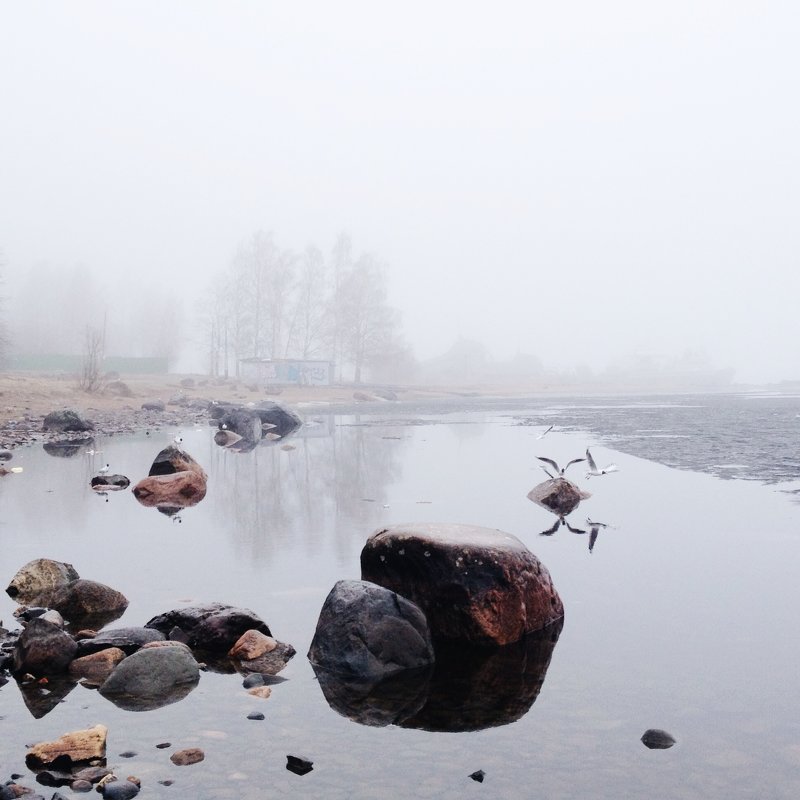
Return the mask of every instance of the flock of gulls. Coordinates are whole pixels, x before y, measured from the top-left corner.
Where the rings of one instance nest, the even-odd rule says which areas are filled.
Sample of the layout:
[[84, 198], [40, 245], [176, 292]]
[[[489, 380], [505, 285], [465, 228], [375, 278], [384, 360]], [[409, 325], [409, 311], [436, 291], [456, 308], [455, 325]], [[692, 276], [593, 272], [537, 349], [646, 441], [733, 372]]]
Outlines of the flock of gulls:
[[[586, 462], [589, 467], [585, 478], [597, 477], [619, 471], [619, 467], [613, 463], [599, 468], [587, 446], [584, 457], [570, 460], [563, 468], [553, 459], [537, 455], [537, 459], [548, 466], [541, 465], [541, 469], [553, 480], [564, 478], [567, 470], [574, 464]], [[589, 551], [592, 552], [600, 530], [611, 527], [605, 523], [593, 521], [588, 517], [586, 521], [587, 529], [575, 527], [569, 524], [561, 515], [550, 529], [543, 531], [541, 535], [552, 535], [563, 525], [571, 532], [578, 534], [590, 533], [589, 544]], [[555, 425], [551, 425], [537, 436], [538, 441], [553, 430]]]
[[587, 462], [590, 470], [586, 473], [586, 478], [608, 474], [619, 470], [618, 466], [613, 463], [599, 469], [590, 452], [588, 447], [584, 458], [571, 459], [563, 468], [559, 468], [557, 462], [549, 458], [537, 456], [538, 460], [542, 461], [549, 465], [553, 471], [544, 466], [540, 468], [552, 479], [565, 476], [565, 471], [573, 464]]

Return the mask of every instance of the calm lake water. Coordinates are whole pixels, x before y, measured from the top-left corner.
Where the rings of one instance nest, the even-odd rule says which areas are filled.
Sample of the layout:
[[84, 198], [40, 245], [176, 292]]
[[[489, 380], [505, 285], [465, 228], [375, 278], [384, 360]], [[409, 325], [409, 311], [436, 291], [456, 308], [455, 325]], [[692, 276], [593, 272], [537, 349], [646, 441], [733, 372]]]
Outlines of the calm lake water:
[[[390, 417], [317, 417], [287, 452], [273, 445], [240, 455], [214, 446], [211, 429], [183, 430], [184, 446], [209, 472], [208, 496], [176, 520], [138, 504], [129, 491], [103, 498], [87, 489], [90, 477], [102, 462], [138, 481], [174, 431], [98, 440], [102, 455], [61, 459], [31, 447], [14, 454], [24, 472], [0, 481], [0, 582], [4, 586], [19, 567], [38, 556], [69, 561], [83, 577], [103, 581], [127, 595], [131, 606], [113, 626], [143, 624], [152, 616], [187, 603], [223, 602], [249, 607], [265, 619], [278, 639], [293, 644], [298, 651], [267, 701], [247, 695], [238, 676], [203, 673], [198, 687], [179, 703], [139, 714], [120, 710], [94, 691], [78, 686], [47, 715], [34, 719], [13, 680], [0, 689], [0, 782], [17, 771], [34, 783], [24, 764], [26, 745], [99, 723], [108, 726], [108, 765], [142, 780], [142, 797], [245, 798], [277, 797], [368, 798], [546, 797], [793, 798], [800, 795], [800, 648], [796, 610], [800, 605], [800, 506], [789, 493], [797, 486], [800, 400], [794, 397], [567, 400], [485, 404], [477, 410], [442, 413], [386, 406]], [[451, 732], [359, 725], [329, 707], [306, 657], [322, 602], [337, 579], [360, 577], [359, 555], [366, 538], [380, 525], [413, 521], [459, 522], [499, 528], [518, 536], [548, 567], [565, 606], [565, 621], [536, 700], [518, 720], [477, 731]], [[586, 517], [608, 524], [589, 551], [589, 536], [562, 529], [543, 537], [556, 518], [527, 500], [526, 493], [544, 478], [535, 455], [566, 461], [581, 455], [589, 444], [599, 465], [615, 461], [620, 472], [588, 480], [578, 464], [569, 475], [593, 494], [568, 519], [573, 528], [587, 530]], [[638, 739], [650, 727], [667, 729], [678, 741], [670, 750], [647, 750]], [[190, 767], [173, 767], [168, 758], [173, 749], [202, 746], [206, 761]], [[313, 759], [315, 770], [301, 777], [285, 769], [288, 753]], [[14, 602], [0, 596], [0, 619], [13, 628]], [[483, 785], [466, 777], [479, 768], [487, 773]], [[457, 707], [443, 717], [458, 728]], [[476, 682], [471, 700], [480, 703], [482, 683]], [[247, 720], [250, 711], [263, 711], [265, 721]], [[535, 438], [550, 424], [557, 426], [543, 440]]]

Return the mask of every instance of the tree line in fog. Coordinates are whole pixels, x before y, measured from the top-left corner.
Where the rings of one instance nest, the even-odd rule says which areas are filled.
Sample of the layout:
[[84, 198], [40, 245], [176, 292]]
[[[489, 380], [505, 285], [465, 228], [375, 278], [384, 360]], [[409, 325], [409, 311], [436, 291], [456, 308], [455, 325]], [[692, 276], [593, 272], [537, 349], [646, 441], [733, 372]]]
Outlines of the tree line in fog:
[[201, 308], [199, 323], [210, 375], [237, 375], [242, 358], [324, 360], [334, 362], [337, 378], [361, 381], [368, 372], [372, 379], [401, 378], [414, 361], [403, 338], [399, 312], [390, 306], [387, 297], [388, 282], [384, 266], [377, 257], [369, 253], [356, 254], [349, 236], [341, 234], [328, 255], [312, 244], [300, 253], [281, 248], [270, 233], [258, 231], [238, 247], [229, 265], [213, 278]]

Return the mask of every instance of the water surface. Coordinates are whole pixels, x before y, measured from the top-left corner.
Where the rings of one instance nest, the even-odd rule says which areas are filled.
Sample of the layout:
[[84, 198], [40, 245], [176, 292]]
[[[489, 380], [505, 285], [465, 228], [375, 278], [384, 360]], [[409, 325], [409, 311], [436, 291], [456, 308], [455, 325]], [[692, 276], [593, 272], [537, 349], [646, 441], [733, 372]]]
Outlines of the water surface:
[[[502, 796], [507, 797], [796, 797], [800, 791], [800, 731], [796, 666], [800, 657], [796, 618], [800, 545], [797, 504], [767, 485], [679, 470], [608, 448], [622, 422], [655, 432], [698, 429], [677, 424], [671, 407], [641, 411], [549, 405], [401, 418], [326, 417], [293, 440], [294, 451], [274, 446], [239, 455], [214, 446], [209, 429], [183, 430], [184, 446], [210, 473], [207, 498], [175, 519], [139, 505], [129, 492], [98, 498], [87, 488], [93, 467], [106, 462], [135, 481], [145, 475], [155, 453], [171, 439], [172, 431], [104, 439], [100, 456], [60, 459], [32, 447], [14, 455], [25, 471], [0, 482], [3, 586], [22, 563], [45, 556], [73, 563], [82, 577], [103, 581], [127, 595], [131, 605], [116, 625], [137, 625], [180, 604], [220, 601], [250, 608], [267, 620], [275, 636], [299, 651], [267, 701], [246, 695], [238, 676], [204, 673], [197, 689], [181, 702], [142, 714], [123, 711], [79, 685], [46, 716], [33, 719], [14, 681], [0, 688], [0, 779], [18, 771], [33, 782], [24, 765], [25, 745], [100, 722], [108, 726], [109, 765], [143, 780], [142, 797], [254, 798], [274, 795], [329, 798]], [[305, 657], [323, 600], [337, 579], [360, 577], [359, 553], [367, 536], [380, 525], [418, 520], [457, 522], [500, 528], [521, 538], [548, 567], [565, 606], [565, 622], [538, 696], [528, 712], [511, 724], [461, 734], [359, 725], [330, 709]], [[589, 552], [587, 535], [561, 530], [542, 537], [555, 518], [525, 499], [530, 488], [544, 478], [534, 455], [547, 455], [562, 463], [581, 454], [591, 444], [598, 462], [615, 460], [621, 472], [587, 481], [578, 464], [572, 477], [593, 494], [568, 520], [584, 530], [586, 517], [608, 523]], [[203, 747], [207, 760], [192, 767], [175, 768], [157, 743]], [[669, 751], [649, 751], [638, 739], [650, 727], [665, 728], [679, 740]], [[288, 753], [312, 758], [315, 770], [301, 777], [284, 769]], [[3, 594], [0, 615], [8, 626], [15, 605]], [[483, 785], [466, 777], [479, 768], [487, 773]], [[540, 441], [540, 424], [560, 423]], [[252, 710], [267, 715], [261, 723], [245, 719]]]

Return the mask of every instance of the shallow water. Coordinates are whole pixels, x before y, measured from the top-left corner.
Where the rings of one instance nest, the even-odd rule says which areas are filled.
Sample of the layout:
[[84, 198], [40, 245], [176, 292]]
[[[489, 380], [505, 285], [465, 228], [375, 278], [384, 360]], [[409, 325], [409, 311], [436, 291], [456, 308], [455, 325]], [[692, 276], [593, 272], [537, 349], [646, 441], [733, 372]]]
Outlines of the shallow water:
[[[105, 462], [137, 481], [172, 432], [103, 440], [101, 456], [60, 459], [30, 448], [14, 455], [25, 471], [0, 482], [0, 581], [4, 585], [22, 563], [43, 556], [74, 563], [81, 576], [102, 581], [127, 594], [131, 606], [113, 626], [142, 624], [154, 615], [188, 602], [220, 601], [251, 608], [268, 622], [275, 636], [298, 650], [267, 701], [248, 696], [238, 676], [203, 673], [199, 686], [180, 703], [143, 713], [125, 712], [79, 685], [45, 717], [33, 719], [14, 681], [0, 688], [0, 780], [17, 771], [33, 782], [23, 763], [27, 745], [101, 722], [109, 727], [108, 765], [142, 779], [142, 797], [253, 798], [276, 795], [329, 798], [500, 796], [523, 797], [713, 796], [790, 798], [800, 793], [800, 731], [796, 666], [800, 652], [795, 615], [800, 545], [797, 504], [768, 486], [677, 470], [608, 448], [596, 433], [611, 416], [623, 420], [622, 411], [582, 410], [580, 418], [553, 405], [398, 419], [323, 418], [285, 451], [273, 445], [241, 455], [216, 448], [209, 429], [182, 431], [184, 446], [209, 472], [209, 495], [177, 521], [138, 504], [128, 491], [103, 499], [87, 489], [93, 468]], [[458, 522], [501, 528], [521, 538], [546, 564], [565, 605], [565, 623], [536, 700], [520, 720], [465, 734], [359, 725], [330, 709], [305, 657], [322, 603], [336, 579], [360, 577], [359, 555], [365, 539], [379, 525], [416, 520]], [[563, 462], [581, 454], [591, 444], [599, 461], [617, 461], [621, 472], [586, 481], [578, 464], [572, 477], [594, 494], [568, 520], [581, 529], [587, 516], [606, 523], [590, 553], [588, 535], [561, 530], [542, 537], [555, 518], [528, 501], [525, 494], [545, 476], [534, 463], [537, 453]], [[650, 727], [666, 728], [678, 741], [669, 751], [648, 751], [638, 739]], [[202, 746], [206, 761], [190, 767], [173, 767], [168, 758], [173, 749]], [[314, 771], [302, 777], [285, 770], [287, 753], [312, 758]], [[636, 427], [674, 432], [674, 419], [663, 409]], [[537, 440], [539, 416], [565, 427]], [[3, 594], [0, 616], [9, 625], [15, 605]], [[466, 777], [479, 768], [487, 773], [483, 785]], [[263, 711], [264, 722], [245, 719], [250, 711]]]

